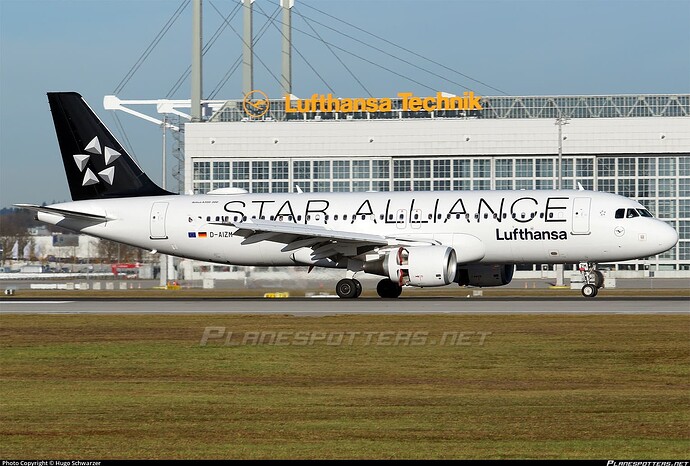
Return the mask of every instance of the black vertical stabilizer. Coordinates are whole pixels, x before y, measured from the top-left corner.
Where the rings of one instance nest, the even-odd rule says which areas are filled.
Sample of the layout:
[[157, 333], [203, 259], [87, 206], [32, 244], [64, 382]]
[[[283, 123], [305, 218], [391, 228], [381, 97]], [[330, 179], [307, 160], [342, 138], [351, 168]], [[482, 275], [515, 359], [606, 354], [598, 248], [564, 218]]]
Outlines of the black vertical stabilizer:
[[61, 92], [57, 93], [47, 93], [72, 199], [76, 200], [165, 195], [174, 194], [160, 188], [146, 175], [110, 132], [80, 95], [74, 92]]

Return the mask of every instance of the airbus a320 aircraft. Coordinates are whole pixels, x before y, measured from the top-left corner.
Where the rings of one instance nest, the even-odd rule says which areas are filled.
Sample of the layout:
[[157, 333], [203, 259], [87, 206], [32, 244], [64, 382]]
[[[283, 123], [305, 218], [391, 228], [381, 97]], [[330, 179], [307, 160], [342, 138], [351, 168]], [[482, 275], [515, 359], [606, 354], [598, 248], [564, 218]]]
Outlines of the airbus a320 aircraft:
[[479, 191], [253, 194], [234, 188], [218, 189], [203, 195], [175, 195], [155, 185], [123, 148], [78, 93], [48, 93], [48, 97], [73, 202], [45, 206], [17, 205], [37, 212], [38, 220], [82, 233], [180, 257], [233, 265], [330, 267], [346, 270], [345, 277], [335, 285], [340, 298], [357, 298], [363, 289], [355, 275], [363, 272], [383, 276], [376, 289], [382, 298], [398, 298], [404, 286], [431, 287], [455, 284], [483, 287], [509, 284], [516, 263], [578, 263], [584, 276], [583, 297], [595, 297], [603, 283], [603, 275], [595, 268], [596, 263], [634, 259], [662, 253], [677, 244], [678, 233], [667, 224], [654, 218], [641, 204], [619, 195], [581, 190]]

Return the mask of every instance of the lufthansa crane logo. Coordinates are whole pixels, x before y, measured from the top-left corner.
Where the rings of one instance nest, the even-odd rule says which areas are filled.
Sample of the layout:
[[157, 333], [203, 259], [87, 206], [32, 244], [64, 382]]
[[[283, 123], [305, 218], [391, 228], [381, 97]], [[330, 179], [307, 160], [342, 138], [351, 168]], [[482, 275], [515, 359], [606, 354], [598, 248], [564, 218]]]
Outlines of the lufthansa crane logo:
[[267, 95], [263, 92], [259, 90], [252, 90], [245, 95], [243, 101], [243, 108], [245, 113], [252, 118], [261, 118], [267, 113], [270, 107], [270, 103]]

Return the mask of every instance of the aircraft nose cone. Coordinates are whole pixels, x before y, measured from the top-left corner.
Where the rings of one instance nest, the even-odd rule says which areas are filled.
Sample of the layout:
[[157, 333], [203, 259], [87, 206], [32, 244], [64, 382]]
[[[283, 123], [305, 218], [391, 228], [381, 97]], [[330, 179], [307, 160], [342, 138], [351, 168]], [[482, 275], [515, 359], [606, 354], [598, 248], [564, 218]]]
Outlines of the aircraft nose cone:
[[655, 242], [659, 245], [659, 253], [669, 250], [677, 244], [679, 237], [677, 231], [669, 225], [663, 222], [660, 222], [659, 228], [656, 229], [654, 237]]

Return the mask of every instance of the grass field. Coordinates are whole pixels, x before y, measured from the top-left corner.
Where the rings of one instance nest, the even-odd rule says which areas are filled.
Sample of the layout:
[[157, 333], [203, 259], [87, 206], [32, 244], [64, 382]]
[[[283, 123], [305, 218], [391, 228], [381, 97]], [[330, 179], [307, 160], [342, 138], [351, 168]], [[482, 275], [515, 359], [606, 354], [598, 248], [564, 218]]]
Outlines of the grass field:
[[[280, 316], [80, 316], [0, 316], [0, 458], [622, 458], [688, 458], [690, 450], [690, 316], [629, 315], [603, 316], [347, 316], [312, 318]], [[229, 346], [223, 338], [210, 338], [205, 346], [199, 344], [208, 326], [212, 337], [233, 331]], [[265, 332], [263, 344], [253, 344], [254, 332]], [[308, 345], [298, 335], [320, 338]], [[342, 345], [327, 344], [336, 342], [338, 335], [346, 335]]]

